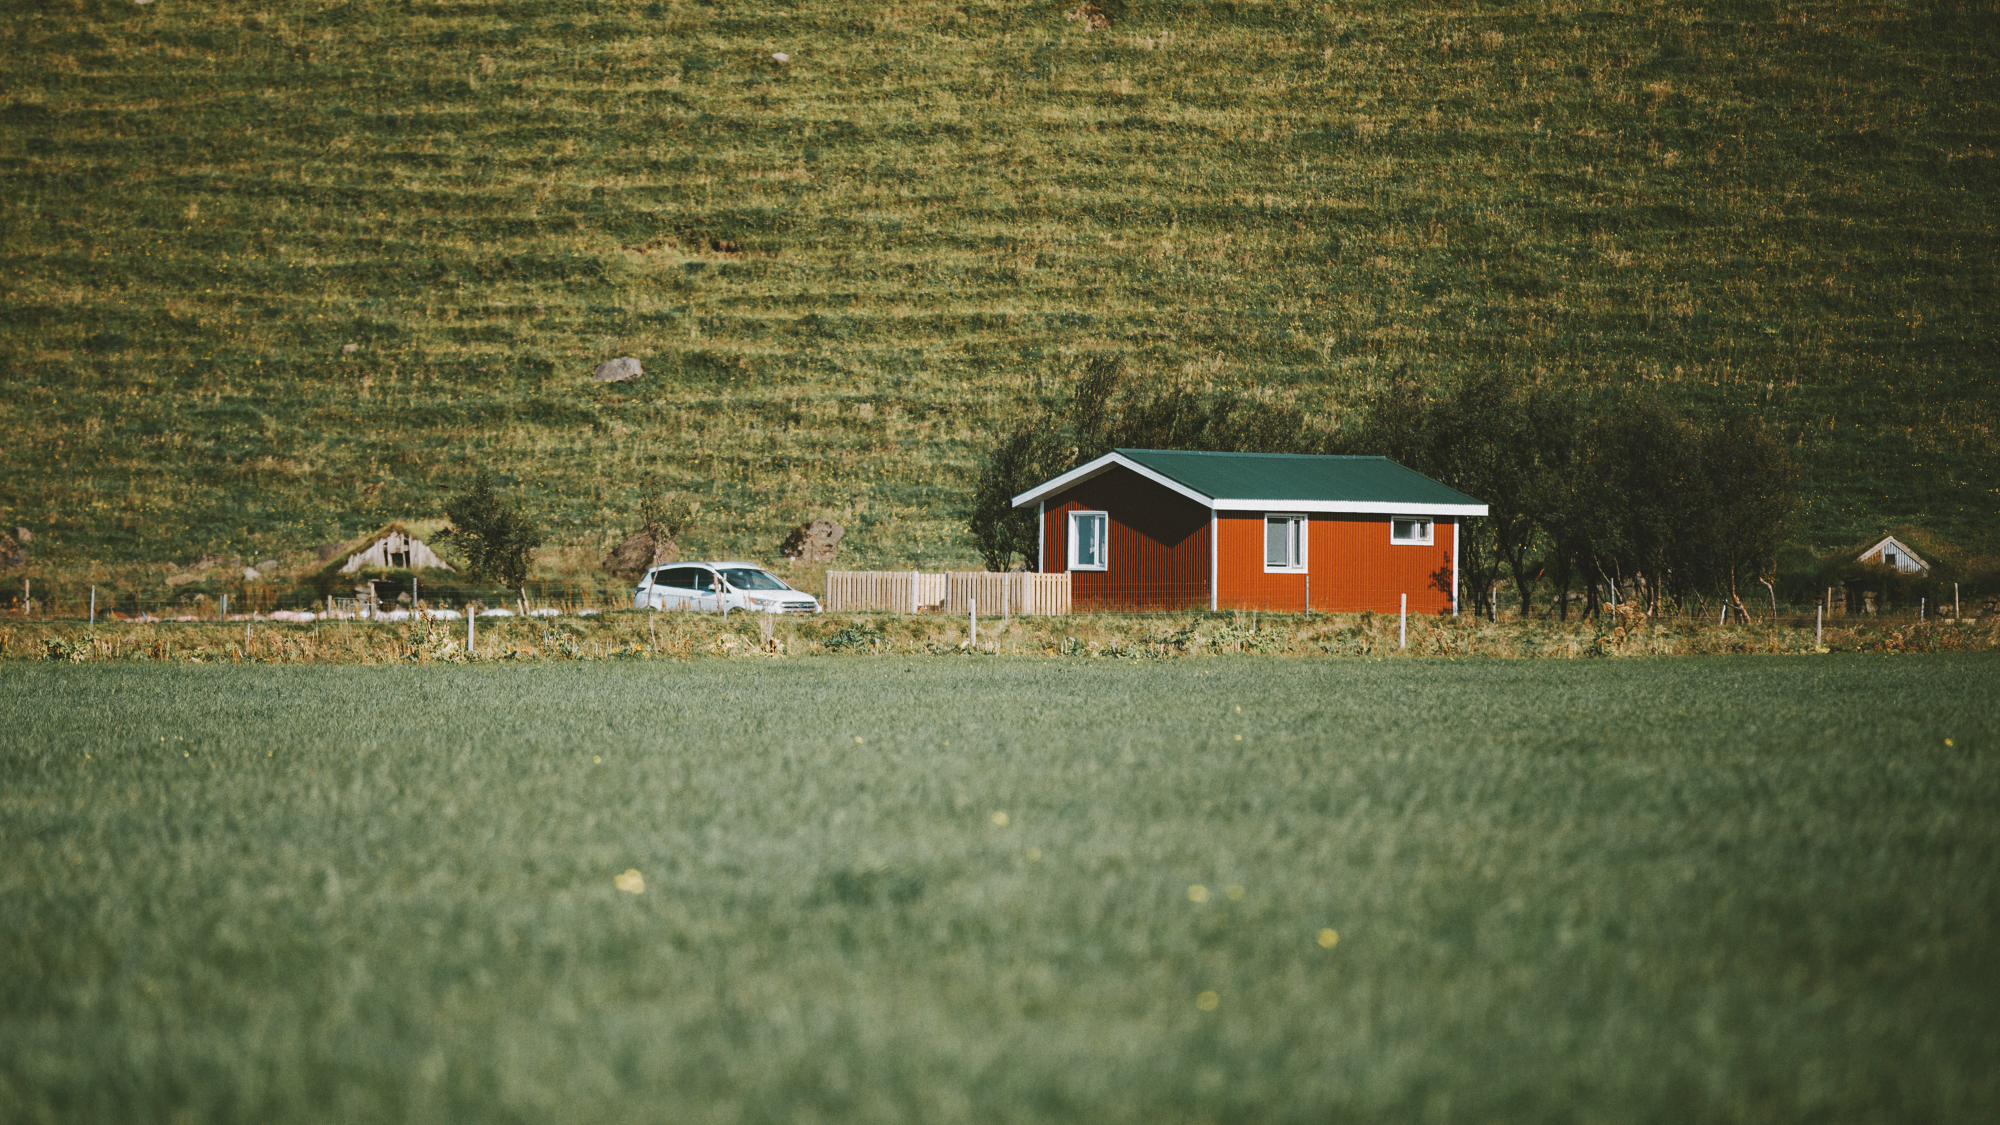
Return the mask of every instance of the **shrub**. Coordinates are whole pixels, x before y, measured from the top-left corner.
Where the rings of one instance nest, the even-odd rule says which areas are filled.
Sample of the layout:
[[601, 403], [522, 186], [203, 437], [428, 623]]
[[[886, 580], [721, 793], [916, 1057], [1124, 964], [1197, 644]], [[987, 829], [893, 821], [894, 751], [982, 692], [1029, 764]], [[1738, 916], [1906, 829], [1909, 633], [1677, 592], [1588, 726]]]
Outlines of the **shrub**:
[[445, 508], [452, 526], [437, 538], [462, 560], [467, 572], [518, 590], [524, 589], [532, 551], [542, 543], [542, 535], [517, 505], [503, 498], [495, 489], [490, 473], [482, 469], [471, 486], [448, 502]]

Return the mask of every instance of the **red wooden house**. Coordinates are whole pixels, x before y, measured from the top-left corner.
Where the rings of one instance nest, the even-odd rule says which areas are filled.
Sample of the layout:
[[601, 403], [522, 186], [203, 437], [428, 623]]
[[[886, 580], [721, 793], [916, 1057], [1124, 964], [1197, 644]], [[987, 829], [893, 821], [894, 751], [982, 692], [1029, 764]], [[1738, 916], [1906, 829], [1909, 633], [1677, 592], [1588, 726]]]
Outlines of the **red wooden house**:
[[1071, 573], [1072, 606], [1079, 610], [1177, 610], [1185, 608], [1397, 612], [1405, 595], [1413, 613], [1456, 613], [1459, 521], [1488, 514], [1487, 505], [1382, 457], [1225, 453], [1119, 449], [1013, 498], [1014, 507], [1038, 506], [1041, 571]]

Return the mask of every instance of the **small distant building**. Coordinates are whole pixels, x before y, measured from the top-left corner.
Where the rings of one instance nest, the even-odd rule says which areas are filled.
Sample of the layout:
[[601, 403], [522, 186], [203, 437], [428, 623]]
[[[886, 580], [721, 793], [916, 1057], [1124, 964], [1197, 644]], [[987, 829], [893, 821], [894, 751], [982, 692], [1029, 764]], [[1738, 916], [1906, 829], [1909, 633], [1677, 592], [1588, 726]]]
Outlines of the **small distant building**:
[[1930, 564], [1894, 536], [1890, 535], [1864, 550], [1855, 561], [1865, 564], [1892, 567], [1903, 573], [1921, 575], [1929, 573]]
[[390, 569], [453, 569], [428, 546], [399, 525], [391, 524], [378, 530], [352, 550], [337, 572], [343, 574], [353, 574], [365, 568]]

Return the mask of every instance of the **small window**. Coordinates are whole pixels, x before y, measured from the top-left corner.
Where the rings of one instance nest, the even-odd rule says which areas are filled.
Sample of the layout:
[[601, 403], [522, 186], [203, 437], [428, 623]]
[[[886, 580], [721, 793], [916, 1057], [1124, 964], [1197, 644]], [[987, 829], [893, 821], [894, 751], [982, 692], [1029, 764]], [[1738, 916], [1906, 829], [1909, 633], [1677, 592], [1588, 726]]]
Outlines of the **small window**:
[[675, 589], [694, 590], [706, 592], [713, 590], [713, 573], [700, 568], [681, 567], [657, 573], [654, 581], [655, 585]]
[[1897, 566], [1897, 555], [1892, 551], [1885, 551], [1882, 556], [1884, 564], [1890, 566]]
[[1265, 519], [1265, 572], [1284, 571], [1304, 571], [1306, 567], [1307, 518], [1300, 515], [1268, 515]]
[[1391, 519], [1392, 543], [1401, 544], [1426, 545], [1433, 543], [1433, 521], [1429, 519], [1403, 518]]
[[1069, 513], [1069, 568], [1073, 570], [1105, 570], [1107, 566], [1108, 515], [1104, 512], [1079, 512]]

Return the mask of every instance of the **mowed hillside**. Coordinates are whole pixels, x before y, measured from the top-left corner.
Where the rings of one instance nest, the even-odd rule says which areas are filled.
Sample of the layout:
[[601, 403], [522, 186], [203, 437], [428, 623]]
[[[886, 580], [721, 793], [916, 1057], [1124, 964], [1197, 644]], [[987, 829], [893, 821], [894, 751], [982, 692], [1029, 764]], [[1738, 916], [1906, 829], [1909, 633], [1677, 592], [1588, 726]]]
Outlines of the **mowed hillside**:
[[[597, 545], [630, 526], [644, 484], [695, 493], [706, 506], [692, 549], [769, 556], [786, 526], [825, 513], [850, 525], [844, 559], [865, 566], [975, 562], [962, 524], [971, 471], [1009, 405], [1093, 352], [1121, 351], [1142, 374], [1260, 386], [1348, 419], [1393, 377], [1436, 381], [1500, 365], [1545, 379], [1647, 386], [1705, 409], [1754, 411], [1783, 429], [1808, 469], [1799, 538], [1822, 545], [1913, 522], [1976, 546], [2000, 546], [1995, 340], [2000, 21], [1985, 3], [1512, 4], [1105, 3], [1111, 27], [1093, 31], [1062, 3], [281, 2], [57, 0], [0, 14], [0, 366], [0, 523], [33, 527], [43, 560], [291, 551], [394, 518], [433, 515], [478, 466], [493, 467], [562, 543]], [[629, 353], [647, 369], [633, 384], [592, 383], [593, 364]]]

